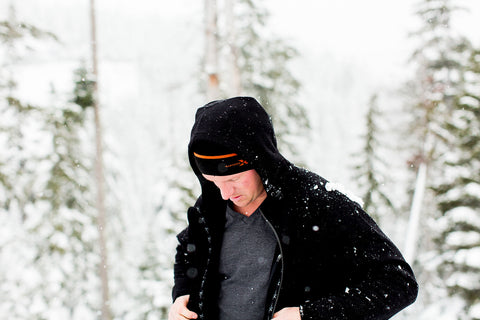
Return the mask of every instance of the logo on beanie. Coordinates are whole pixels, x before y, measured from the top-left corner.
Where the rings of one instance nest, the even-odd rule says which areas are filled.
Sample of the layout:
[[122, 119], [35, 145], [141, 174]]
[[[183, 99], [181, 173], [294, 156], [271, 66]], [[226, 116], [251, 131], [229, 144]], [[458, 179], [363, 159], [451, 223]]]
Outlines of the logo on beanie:
[[245, 160], [240, 159], [239, 161], [238, 159], [238, 162], [232, 164], [226, 165], [224, 166], [227, 168], [233, 167], [236, 166], [241, 166], [248, 165], [248, 162]]

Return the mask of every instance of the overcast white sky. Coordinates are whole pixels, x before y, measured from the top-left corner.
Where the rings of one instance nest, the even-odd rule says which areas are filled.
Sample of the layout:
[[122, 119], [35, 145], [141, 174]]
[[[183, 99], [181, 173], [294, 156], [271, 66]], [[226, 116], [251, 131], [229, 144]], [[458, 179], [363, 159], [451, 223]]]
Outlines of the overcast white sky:
[[[408, 38], [408, 34], [416, 30], [419, 22], [415, 14], [416, 5], [420, 0], [404, 0], [400, 1], [384, 0], [365, 0], [361, 1], [351, 0], [327, 1], [299, 0], [295, 1], [285, 0], [265, 0], [271, 11], [272, 27], [278, 30], [281, 35], [289, 39], [305, 50], [314, 51], [328, 51], [344, 59], [384, 64], [384, 68], [403, 68], [407, 58], [412, 52], [413, 44]], [[480, 0], [458, 0], [453, 2], [472, 11], [459, 13], [453, 23], [459, 30], [468, 35], [475, 44], [480, 45]]]
[[[378, 61], [390, 56], [389, 63], [394, 56], [403, 61], [405, 55], [412, 51], [407, 38], [408, 33], [416, 29], [415, 5], [421, 0], [404, 0], [400, 1], [386, 0], [340, 0], [336, 1], [318, 0], [266, 0], [258, 2], [266, 5], [271, 14], [269, 25], [281, 37], [286, 39], [293, 45], [307, 51], [329, 51], [341, 57], [360, 57], [364, 60]], [[144, 15], [157, 16], [159, 20], [174, 21], [181, 23], [196, 22], [202, 19], [203, 1], [181, 0], [172, 1], [162, 0], [95, 0], [100, 16], [103, 11], [126, 13], [132, 18]], [[46, 11], [59, 6], [68, 7], [81, 13], [89, 4], [89, 0], [70, 0], [66, 2], [55, 0], [5, 0], [0, 7], [0, 16], [5, 16], [7, 4], [12, 3], [23, 12], [34, 13], [34, 19]], [[470, 35], [475, 43], [480, 45], [480, 0], [455, 0], [459, 5], [470, 9], [472, 13], [462, 13], [454, 23], [464, 32]], [[30, 10], [25, 10], [26, 5]]]

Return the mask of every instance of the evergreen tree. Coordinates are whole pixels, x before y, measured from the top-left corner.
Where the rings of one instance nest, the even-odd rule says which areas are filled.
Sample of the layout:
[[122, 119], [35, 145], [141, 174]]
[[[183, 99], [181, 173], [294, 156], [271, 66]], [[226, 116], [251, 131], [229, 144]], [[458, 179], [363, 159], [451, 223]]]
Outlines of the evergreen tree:
[[[27, 234], [35, 238], [34, 246], [35, 252], [32, 257], [31, 271], [35, 276], [29, 296], [36, 301], [38, 308], [32, 312], [28, 318], [53, 319], [60, 317], [73, 319], [94, 316], [98, 309], [98, 298], [94, 293], [98, 291], [98, 280], [96, 274], [98, 253], [95, 246], [96, 234], [91, 186], [91, 160], [85, 144], [89, 133], [85, 127], [86, 111], [80, 105], [67, 103], [63, 105], [59, 104], [42, 109], [41, 118], [42, 127], [36, 132], [45, 152], [35, 157], [30, 157], [29, 161], [38, 168], [35, 173], [30, 171], [36, 191], [27, 207], [27, 216], [24, 227]], [[28, 141], [26, 145], [31, 145], [34, 141]]]
[[446, 131], [444, 137], [451, 149], [446, 157], [445, 166], [445, 180], [434, 188], [438, 198], [441, 215], [437, 239], [438, 271], [445, 283], [451, 296], [463, 300], [464, 304], [464, 314], [458, 319], [480, 319], [480, 190], [480, 51], [473, 50], [471, 55], [470, 64], [466, 72], [466, 83], [464, 92], [455, 98], [455, 108], [450, 119], [445, 122], [443, 127]]
[[395, 211], [393, 204], [384, 190], [386, 166], [379, 153], [383, 147], [379, 139], [381, 134], [378, 122], [381, 116], [378, 106], [377, 95], [373, 95], [370, 100], [368, 111], [366, 117], [366, 123], [367, 131], [364, 137], [364, 144], [361, 152], [356, 155], [359, 163], [354, 169], [356, 173], [355, 179], [363, 193], [362, 197], [364, 209], [372, 215], [377, 220], [381, 223], [382, 217], [388, 213]]
[[[186, 172], [191, 173], [184, 168], [178, 168], [172, 164], [168, 163], [168, 153], [162, 153], [166, 150], [159, 150], [152, 160], [154, 163], [146, 161], [151, 167], [158, 166], [164, 170], [152, 175], [156, 185], [143, 180], [137, 181], [143, 185], [139, 187], [147, 193], [145, 199], [154, 198], [140, 205], [140, 211], [126, 208], [121, 205], [122, 212], [118, 212], [109, 219], [110, 223], [109, 244], [111, 261], [122, 261], [122, 263], [114, 263], [111, 267], [111, 299], [112, 311], [116, 317], [124, 319], [166, 319], [171, 302], [171, 288], [173, 280], [173, 259], [177, 243], [176, 234], [182, 230], [185, 226], [187, 208], [192, 204], [194, 200], [185, 201], [188, 193], [177, 186], [182, 181], [187, 181], [192, 188], [196, 183], [194, 176], [182, 177]], [[176, 157], [184, 157], [183, 154]]]
[[[408, 111], [413, 115], [413, 120], [408, 130], [414, 138], [414, 144], [416, 151], [411, 158], [415, 167], [420, 162], [426, 162], [435, 167], [435, 160], [446, 151], [441, 146], [441, 134], [439, 130], [445, 118], [450, 117], [454, 108], [453, 99], [462, 89], [463, 71], [468, 55], [469, 41], [464, 37], [456, 33], [451, 26], [452, 16], [459, 8], [453, 6], [451, 0], [424, 0], [419, 3], [418, 15], [424, 24], [418, 32], [414, 33], [415, 38], [419, 42], [419, 46], [412, 56], [412, 62], [417, 68], [416, 78], [409, 84], [412, 100]], [[428, 145], [417, 142], [424, 142], [429, 141]]]
[[240, 53], [238, 61], [240, 72], [241, 84], [244, 92], [258, 98], [260, 102], [267, 110], [272, 118], [280, 144], [287, 148], [286, 150], [294, 156], [296, 152], [294, 139], [305, 132], [309, 127], [309, 122], [304, 107], [298, 103], [298, 92], [301, 85], [288, 69], [288, 63], [299, 54], [293, 47], [289, 46], [282, 40], [268, 34], [266, 27], [268, 13], [251, 0], [242, 0], [237, 2], [241, 10], [236, 20], [239, 24], [238, 29], [242, 31], [238, 33], [237, 44]]
[[[418, 15], [423, 23], [419, 31], [413, 35], [420, 44], [412, 57], [412, 62], [417, 68], [416, 78], [408, 84], [409, 95], [408, 112], [411, 117], [410, 125], [406, 127], [408, 130], [405, 135], [412, 151], [409, 162], [411, 168], [417, 170], [423, 166], [419, 172], [425, 172], [426, 177], [416, 176], [421, 180], [425, 180], [425, 184], [416, 183], [415, 193], [422, 194], [438, 183], [437, 178], [442, 177], [443, 163], [442, 156], [448, 152], [449, 148], [444, 144], [441, 125], [445, 120], [451, 118], [454, 107], [453, 102], [455, 97], [462, 89], [464, 66], [467, 59], [468, 40], [464, 37], [455, 33], [450, 23], [453, 15], [458, 8], [453, 7], [450, 0], [422, 0], [419, 4]], [[426, 192], [424, 198], [418, 200], [424, 204], [421, 210], [423, 217], [421, 221], [422, 227], [427, 228], [426, 224], [427, 218], [437, 215], [435, 198], [431, 192]], [[408, 239], [422, 244], [424, 251], [432, 247], [432, 238], [426, 237], [420, 241]], [[432, 234], [427, 232], [424, 236]]]
[[248, 95], [255, 97], [267, 110], [272, 117], [280, 147], [284, 149], [288, 156], [295, 158], [297, 151], [295, 147], [299, 137], [305, 134], [309, 127], [309, 123], [305, 108], [298, 101], [298, 92], [301, 85], [288, 69], [288, 64], [298, 55], [297, 51], [282, 40], [268, 33], [266, 26], [268, 15], [267, 11], [251, 0], [218, 2], [219, 9], [217, 30], [226, 30], [217, 32], [217, 49], [218, 69], [216, 74], [221, 96]]
[[18, 21], [15, 16], [13, 8], [11, 8], [9, 19], [5, 21], [0, 21], [0, 38], [2, 45], [0, 49], [0, 186], [0, 249], [0, 284], [0, 314], [17, 319], [36, 319], [31, 315], [42, 308], [34, 298], [36, 294], [36, 285], [40, 283], [41, 277], [35, 268], [35, 259], [37, 251], [35, 238], [28, 233], [28, 224], [33, 219], [38, 219], [37, 213], [42, 211], [42, 202], [39, 197], [43, 190], [40, 184], [40, 177], [44, 177], [42, 167], [39, 165], [45, 154], [41, 147], [42, 140], [39, 134], [44, 119], [41, 108], [23, 102], [16, 95], [16, 83], [14, 77], [14, 64], [23, 58], [22, 54], [44, 36], [52, 37], [51, 35], [31, 25]]
[[40, 38], [55, 38], [52, 34], [25, 23], [18, 22], [12, 13], [10, 20], [0, 23], [0, 35], [4, 44], [0, 91], [1, 95], [0, 116], [0, 180], [2, 217], [8, 217], [8, 222], [2, 223], [2, 262], [2, 283], [0, 312], [18, 319], [73, 318], [95, 315], [95, 299], [90, 294], [95, 286], [95, 278], [89, 267], [95, 260], [92, 229], [91, 204], [89, 198], [89, 165], [81, 146], [85, 138], [83, 109], [77, 104], [59, 103], [46, 107], [25, 104], [15, 96], [14, 64], [22, 57], [20, 53], [30, 48]]
[[[53, 151], [49, 156], [50, 172], [42, 199], [48, 202], [50, 207], [46, 219], [50, 225], [39, 224], [37, 228], [45, 228], [44, 234], [47, 240], [42, 252], [48, 252], [50, 257], [57, 255], [60, 262], [56, 271], [62, 273], [63, 277], [60, 281], [62, 289], [58, 294], [57, 299], [63, 296], [64, 307], [68, 307], [71, 318], [78, 317], [80, 309], [88, 310], [94, 315], [98, 307], [96, 298], [89, 295], [98, 290], [98, 283], [96, 278], [99, 253], [96, 244], [95, 213], [92, 177], [91, 173], [93, 168], [90, 140], [93, 128], [89, 124], [91, 123], [92, 111], [87, 97], [91, 94], [91, 83], [84, 68], [81, 67], [75, 71], [75, 83], [73, 103], [63, 103], [51, 108], [52, 112], [47, 119], [47, 131], [51, 134]], [[52, 262], [47, 260], [45, 264], [47, 275], [49, 266]], [[41, 256], [36, 264], [40, 264]]]
[[31, 317], [28, 307], [32, 302], [30, 297], [35, 295], [36, 287], [40, 279], [34, 264], [36, 253], [36, 243], [28, 232], [27, 225], [33, 218], [37, 218], [36, 214], [39, 210], [39, 195], [42, 191], [38, 184], [38, 178], [44, 174], [38, 165], [43, 156], [31, 146], [40, 143], [36, 137], [38, 130], [38, 123], [42, 123], [41, 114], [37, 108], [23, 103], [9, 95], [6, 99], [0, 100], [0, 217], [1, 221], [0, 256], [1, 263], [0, 270], [0, 314], [5, 314], [20, 319], [36, 319]]
[[[54, 318], [61, 314], [68, 318], [78, 318], [86, 315], [86, 311], [91, 316], [96, 314], [98, 299], [93, 293], [98, 291], [98, 282], [96, 269], [98, 264], [98, 253], [96, 247], [96, 234], [91, 176], [92, 166], [91, 155], [86, 147], [87, 139], [90, 133], [86, 121], [88, 114], [82, 105], [65, 103], [67, 104], [48, 108], [45, 124], [45, 133], [51, 138], [51, 150], [42, 161], [47, 168], [43, 191], [40, 198], [44, 205], [41, 219], [36, 219], [30, 223], [29, 232], [38, 236], [36, 245], [38, 249], [35, 265], [44, 280], [37, 289], [46, 308], [39, 316], [50, 318]], [[83, 83], [80, 78], [77, 83]]]
[[[17, 20], [14, 8], [10, 6], [9, 18], [5, 21], [0, 21], [0, 40], [2, 44], [0, 48], [0, 131], [0, 147], [4, 147], [0, 156], [0, 189], [5, 196], [0, 198], [0, 206], [8, 211], [17, 209], [25, 220], [25, 213], [23, 209], [27, 202], [33, 197], [31, 189], [32, 183], [29, 169], [35, 167], [28, 165], [32, 160], [26, 149], [28, 137], [28, 128], [36, 127], [41, 113], [38, 107], [22, 102], [15, 94], [17, 84], [13, 76], [13, 65], [22, 58], [22, 53], [26, 51], [41, 40], [50, 39], [56, 39], [53, 34], [40, 29], [30, 24]], [[22, 181], [26, 184], [21, 185]]]
[[[59, 102], [40, 107], [24, 104], [15, 97], [15, 83], [10, 72], [2, 81], [7, 84], [1, 91], [0, 116], [0, 175], [2, 231], [1, 252], [2, 267], [1, 272], [0, 313], [16, 319], [71, 319], [92, 318], [96, 314], [98, 298], [94, 294], [98, 289], [96, 273], [92, 268], [97, 265], [94, 242], [96, 234], [93, 222], [90, 184], [91, 162], [84, 146], [88, 136], [88, 130], [85, 126], [86, 111], [82, 106], [63, 101], [52, 92], [52, 99]], [[10, 45], [17, 45], [14, 40]], [[17, 41], [24, 38], [17, 37]]]
[[[451, 24], [453, 16], [460, 8], [453, 5], [453, 0], [424, 0], [419, 3], [418, 15], [422, 21], [422, 27], [414, 35], [419, 44], [411, 59], [417, 69], [416, 78], [409, 84], [411, 124], [408, 128], [412, 153], [410, 160], [410, 167], [418, 171], [416, 187], [414, 191], [414, 198], [417, 203], [413, 203], [410, 225], [418, 225], [422, 228], [421, 239], [406, 239], [408, 243], [414, 243], [420, 254], [408, 254], [412, 260], [420, 261], [418, 276], [425, 289], [419, 299], [419, 304], [429, 304], [440, 315], [448, 311], [460, 319], [464, 319], [457, 308], [459, 299], [449, 299], [442, 269], [449, 264], [441, 257], [459, 253], [455, 250], [448, 252], [442, 244], [449, 241], [448, 232], [437, 232], [444, 229], [436, 221], [447, 221], [443, 218], [445, 213], [437, 189], [452, 179], [450, 171], [446, 171], [446, 164], [459, 155], [452, 146], [451, 136], [456, 135], [446, 129], [445, 123], [454, 123], [458, 113], [457, 102], [465, 90], [466, 69], [471, 46], [469, 41], [463, 36], [457, 33]], [[416, 218], [418, 222], [412, 221], [415, 212], [422, 215]], [[416, 197], [424, 194], [424, 197]]]

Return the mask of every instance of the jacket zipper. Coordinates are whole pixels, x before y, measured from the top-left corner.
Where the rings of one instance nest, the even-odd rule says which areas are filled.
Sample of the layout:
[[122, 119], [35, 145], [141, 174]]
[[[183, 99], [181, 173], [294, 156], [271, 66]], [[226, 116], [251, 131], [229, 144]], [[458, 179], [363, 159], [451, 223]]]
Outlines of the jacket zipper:
[[281, 287], [283, 282], [284, 263], [283, 256], [283, 251], [280, 239], [276, 230], [271, 223], [265, 216], [262, 211], [260, 209], [260, 213], [272, 230], [275, 236], [277, 242], [279, 246], [280, 253], [276, 260], [278, 260], [275, 262], [281, 261], [280, 277], [280, 281], [278, 287], [274, 292], [274, 300], [272, 312], [272, 316], [276, 308], [280, 294]]
[[200, 290], [199, 295], [200, 299], [199, 306], [199, 316], [200, 320], [205, 318], [203, 304], [203, 298], [207, 276], [210, 265], [211, 260], [212, 246], [212, 240], [209, 227], [206, 224], [205, 218], [202, 217], [200, 210], [196, 208], [198, 214], [200, 218], [200, 224], [202, 225], [205, 232], [207, 236], [208, 249], [208, 253], [205, 270], [204, 270], [200, 284]]

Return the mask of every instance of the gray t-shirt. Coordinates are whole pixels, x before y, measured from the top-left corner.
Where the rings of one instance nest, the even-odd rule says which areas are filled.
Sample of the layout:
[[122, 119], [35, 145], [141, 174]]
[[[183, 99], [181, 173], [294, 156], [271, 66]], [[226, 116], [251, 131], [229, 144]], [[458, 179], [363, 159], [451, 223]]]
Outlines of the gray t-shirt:
[[219, 270], [221, 277], [219, 301], [219, 320], [262, 320], [264, 315], [267, 294], [272, 264], [276, 247], [276, 236], [258, 208], [252, 215], [248, 217], [236, 212], [228, 207], [226, 213], [226, 221], [220, 259]]

